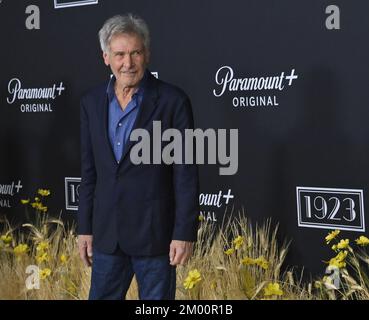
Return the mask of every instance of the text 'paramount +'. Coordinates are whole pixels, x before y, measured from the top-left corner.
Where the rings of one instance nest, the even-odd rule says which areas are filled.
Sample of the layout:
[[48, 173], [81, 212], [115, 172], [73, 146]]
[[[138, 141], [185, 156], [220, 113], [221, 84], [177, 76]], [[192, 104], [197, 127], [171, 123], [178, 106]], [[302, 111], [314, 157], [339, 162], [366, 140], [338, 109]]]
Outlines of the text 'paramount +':
[[[232, 94], [236, 94], [232, 99], [232, 105], [235, 107], [259, 107], [257, 106], [266, 107], [278, 107], [279, 105], [277, 97], [277, 94], [271, 95], [260, 95], [256, 92], [264, 92], [271, 91], [277, 93], [283, 91], [286, 87], [291, 87], [294, 80], [299, 79], [293, 67], [289, 73], [282, 72], [278, 75], [269, 76], [247, 77], [236, 77], [232, 67], [228, 66], [223, 66], [218, 69], [215, 75], [215, 82], [217, 86], [213, 91], [213, 95], [218, 98], [222, 96], [227, 92]], [[246, 92], [248, 91], [253, 92], [254, 95], [238, 96], [237, 92]]]
[[21, 80], [17, 78], [14, 78], [9, 81], [8, 86], [8, 90], [9, 96], [7, 99], [7, 103], [10, 105], [17, 101], [24, 101], [29, 103], [20, 103], [20, 112], [53, 112], [52, 106], [53, 107], [52, 103], [45, 103], [47, 102], [56, 100], [57, 97], [61, 96], [63, 92], [66, 88], [64, 87], [63, 82], [59, 82], [59, 84], [54, 84], [50, 87], [36, 88], [23, 88]]
[[[148, 130], [140, 128], [133, 130], [130, 136], [130, 140], [138, 142], [132, 148], [130, 152], [130, 158], [132, 163], [136, 165], [145, 164], [160, 164], [164, 163], [168, 165], [175, 164], [205, 164], [205, 137], [207, 141], [207, 164], [219, 164], [223, 166], [219, 170], [219, 175], [233, 175], [237, 173], [238, 167], [238, 129], [229, 129], [229, 138], [226, 129], [213, 129], [209, 128], [204, 130], [198, 128], [194, 129], [185, 129], [183, 134], [180, 130], [173, 128], [168, 128], [162, 132], [161, 127], [161, 121], [153, 121], [152, 139]], [[162, 142], [166, 143], [162, 149]], [[228, 140], [229, 145], [227, 148], [227, 141]], [[226, 153], [229, 149], [229, 154]]]

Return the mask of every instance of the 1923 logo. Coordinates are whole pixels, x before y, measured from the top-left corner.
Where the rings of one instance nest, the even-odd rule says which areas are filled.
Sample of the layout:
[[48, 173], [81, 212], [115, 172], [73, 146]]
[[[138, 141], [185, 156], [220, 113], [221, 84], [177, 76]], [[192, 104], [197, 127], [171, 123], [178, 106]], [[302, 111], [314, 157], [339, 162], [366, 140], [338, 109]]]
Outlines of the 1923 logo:
[[65, 192], [66, 210], [78, 211], [79, 195], [79, 187], [81, 182], [81, 178], [66, 177], [65, 180]]
[[330, 229], [338, 229], [356, 231], [365, 231], [364, 211], [363, 190], [355, 189], [337, 189], [327, 188], [305, 187], [296, 187], [297, 203], [298, 225], [302, 227], [306, 227]]

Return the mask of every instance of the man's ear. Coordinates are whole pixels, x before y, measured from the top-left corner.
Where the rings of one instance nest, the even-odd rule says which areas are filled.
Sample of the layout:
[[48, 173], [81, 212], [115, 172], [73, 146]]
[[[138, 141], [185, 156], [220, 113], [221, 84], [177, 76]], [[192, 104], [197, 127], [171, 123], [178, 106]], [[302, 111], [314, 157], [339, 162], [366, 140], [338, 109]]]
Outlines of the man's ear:
[[103, 56], [104, 64], [105, 62], [106, 66], [109, 66], [110, 64], [109, 58], [109, 54], [107, 52], [103, 52]]

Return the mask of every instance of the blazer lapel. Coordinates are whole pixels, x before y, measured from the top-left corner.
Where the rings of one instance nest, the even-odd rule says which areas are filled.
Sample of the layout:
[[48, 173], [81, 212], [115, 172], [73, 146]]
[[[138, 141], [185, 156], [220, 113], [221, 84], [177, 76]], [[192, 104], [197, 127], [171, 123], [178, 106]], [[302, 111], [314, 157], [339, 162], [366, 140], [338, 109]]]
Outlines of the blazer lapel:
[[103, 138], [107, 153], [113, 162], [113, 163], [117, 164], [117, 162], [115, 158], [114, 152], [112, 148], [108, 134], [108, 119], [109, 105], [109, 101], [108, 97], [106, 93], [106, 86], [103, 92], [102, 91], [101, 99], [97, 105], [98, 107], [98, 119], [101, 119], [102, 123], [103, 133]]

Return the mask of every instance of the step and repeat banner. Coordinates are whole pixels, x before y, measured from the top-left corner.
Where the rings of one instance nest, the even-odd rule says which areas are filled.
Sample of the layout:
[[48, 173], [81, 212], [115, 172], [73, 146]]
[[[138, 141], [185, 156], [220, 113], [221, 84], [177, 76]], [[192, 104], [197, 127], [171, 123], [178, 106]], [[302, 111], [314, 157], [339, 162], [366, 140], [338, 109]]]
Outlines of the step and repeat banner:
[[[369, 1], [278, 0], [186, 0], [134, 0], [40, 0], [36, 1], [4, 0], [0, 2], [1, 59], [0, 98], [1, 155], [0, 160], [0, 214], [17, 222], [25, 220], [25, 209], [20, 200], [34, 197], [39, 188], [50, 189], [47, 205], [50, 213], [61, 216], [67, 221], [74, 221], [77, 213], [80, 169], [79, 99], [84, 92], [109, 78], [110, 71], [103, 62], [97, 34], [106, 19], [117, 14], [131, 12], [145, 18], [151, 32], [151, 62], [149, 68], [158, 78], [181, 87], [191, 97], [196, 127], [203, 129], [238, 129], [237, 158], [218, 157], [216, 163], [200, 165], [200, 214], [210, 223], [220, 223], [225, 215], [243, 212], [254, 222], [260, 223], [269, 218], [279, 226], [279, 238], [291, 241], [287, 264], [306, 268], [307, 272], [324, 273], [324, 262], [332, 255], [323, 238], [330, 230], [340, 229], [351, 238], [366, 234], [368, 227], [367, 204], [369, 180], [369, 43], [367, 39], [369, 28]], [[229, 152], [231, 139], [229, 134], [223, 137]], [[221, 168], [228, 168], [230, 174], [220, 175]]]

